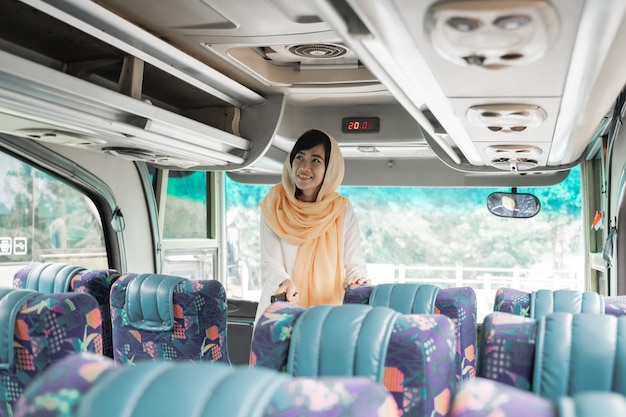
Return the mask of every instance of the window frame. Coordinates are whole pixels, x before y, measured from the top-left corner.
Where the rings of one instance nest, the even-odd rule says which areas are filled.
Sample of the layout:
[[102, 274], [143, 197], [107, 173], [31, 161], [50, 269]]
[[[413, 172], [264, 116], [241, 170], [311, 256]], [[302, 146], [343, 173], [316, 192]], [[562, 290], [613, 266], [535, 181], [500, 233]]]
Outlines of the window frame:
[[0, 134], [3, 138], [0, 142], [0, 151], [49, 175], [54, 177], [82, 193], [93, 202], [101, 218], [107, 261], [110, 269], [126, 270], [126, 257], [124, 251], [123, 233], [114, 231], [112, 227], [107, 227], [114, 219], [114, 214], [118, 204], [110, 187], [104, 182], [76, 163], [63, 156], [58, 154], [38, 143], [6, 134]]
[[165, 224], [165, 213], [169, 175], [170, 169], [156, 168], [154, 174], [152, 188], [154, 190], [156, 227], [155, 228], [158, 232], [156, 248], [157, 248], [157, 266], [156, 270], [160, 272], [164, 270], [166, 262], [165, 255], [170, 251], [183, 250], [209, 250], [215, 252], [213, 274], [212, 278], [224, 283], [224, 267], [226, 251], [220, 249], [224, 247], [222, 225], [223, 211], [223, 182], [221, 178], [221, 173], [210, 171], [203, 171], [207, 176], [206, 180], [207, 188], [206, 196], [207, 222], [207, 232], [208, 238], [167, 238], [163, 236]]

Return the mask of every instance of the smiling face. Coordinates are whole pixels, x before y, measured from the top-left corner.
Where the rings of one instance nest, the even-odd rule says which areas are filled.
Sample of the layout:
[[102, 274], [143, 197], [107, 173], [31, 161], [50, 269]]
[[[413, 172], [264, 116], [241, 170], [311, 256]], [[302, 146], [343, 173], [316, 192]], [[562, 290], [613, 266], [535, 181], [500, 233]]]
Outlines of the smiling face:
[[292, 167], [294, 178], [295, 186], [302, 192], [297, 195], [298, 200], [306, 202], [314, 202], [320, 189], [324, 179], [325, 169], [325, 161], [326, 155], [324, 146], [320, 144], [308, 149], [299, 151], [293, 160]]

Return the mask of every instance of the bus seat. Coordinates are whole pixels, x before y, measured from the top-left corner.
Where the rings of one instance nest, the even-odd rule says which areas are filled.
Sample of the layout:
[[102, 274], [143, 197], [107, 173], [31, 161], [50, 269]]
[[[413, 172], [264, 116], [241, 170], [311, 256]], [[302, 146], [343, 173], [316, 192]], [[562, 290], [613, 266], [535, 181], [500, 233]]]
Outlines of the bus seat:
[[130, 365], [140, 360], [193, 360], [229, 362], [226, 333], [227, 319], [227, 303], [225, 289], [218, 280], [190, 280], [181, 277], [158, 274], [138, 274], [133, 273], [122, 275], [111, 287], [111, 312], [113, 331], [113, 340], [114, 360]]
[[588, 390], [616, 392], [626, 396], [626, 318], [618, 318], [610, 315], [583, 313], [575, 314], [558, 312], [549, 314], [537, 320], [504, 313], [491, 313], [485, 319], [479, 345], [478, 376], [491, 379], [553, 399]]
[[32, 262], [15, 273], [12, 285], [16, 288], [30, 289], [46, 294], [66, 292], [86, 293], [94, 297], [98, 303], [102, 319], [102, 332], [103, 354], [112, 358], [113, 354], [111, 321], [110, 316], [110, 291], [112, 283], [120, 276], [119, 272], [113, 269], [99, 269], [89, 270], [83, 267], [61, 263], [47, 262], [49, 263]]
[[604, 298], [599, 294], [591, 291], [561, 290], [540, 290], [531, 292], [527, 292], [509, 288], [499, 288], [496, 293], [494, 305], [494, 311], [510, 313], [526, 317], [535, 318], [539, 318], [549, 313], [555, 312], [582, 313], [588, 313], [605, 314], [605, 305]]
[[452, 405], [451, 417], [531, 416], [536, 417], [586, 417], [609, 416], [626, 416], [626, 399], [622, 395], [610, 392], [582, 392], [568, 396], [562, 397], [554, 401], [514, 387], [491, 380], [478, 377], [470, 381], [465, 382], [455, 396]]
[[88, 351], [102, 356], [102, 343], [101, 320], [96, 300], [91, 295], [70, 293], [48, 295], [30, 290], [7, 288], [1, 288], [0, 293], [0, 415], [8, 417], [13, 415], [13, 406], [27, 385], [37, 376], [51, 365], [71, 353]]
[[157, 417], [213, 415], [223, 417], [305, 416], [316, 417], [340, 416], [369, 417], [396, 417], [395, 403], [387, 391], [367, 378], [332, 378], [316, 379], [292, 377], [272, 370], [228, 365], [221, 363], [174, 363], [170, 361], [144, 362], [132, 367], [116, 365], [108, 358], [85, 354], [78, 354], [67, 358], [44, 373], [28, 388], [16, 406], [15, 417], [102, 417], [106, 416]]
[[[362, 293], [369, 291], [369, 296], [365, 299], [367, 304], [374, 306], [382, 306], [389, 307], [402, 314], [433, 314], [437, 297], [440, 290], [438, 286], [427, 284], [382, 284], [371, 286], [362, 286], [354, 288], [354, 290], [362, 289]], [[343, 300], [350, 299], [349, 290]]]
[[452, 287], [440, 289], [436, 302], [435, 313], [442, 314], [450, 318], [454, 325], [456, 340], [456, 353], [457, 379], [464, 380], [475, 377], [476, 373], [477, 331], [477, 303], [476, 294], [473, 288], [469, 287]]
[[396, 283], [394, 284], [381, 284], [373, 286], [362, 286], [349, 289], [344, 297], [344, 304], [366, 304], [378, 306], [387, 306], [403, 314], [443, 314], [453, 321], [456, 337], [456, 371], [457, 379], [462, 380], [475, 377], [477, 341], [477, 303], [475, 291], [470, 287], [440, 288], [434, 285], [424, 284]]
[[270, 305], [259, 319], [254, 331], [250, 364], [254, 367], [264, 367], [286, 372], [295, 376], [367, 376], [383, 385], [394, 396], [400, 416], [445, 416], [449, 410], [450, 399], [456, 385], [454, 354], [454, 331], [452, 321], [443, 315], [427, 314], [413, 314], [403, 315], [389, 308], [353, 304], [336, 306], [324, 305], [306, 309], [286, 302], [277, 302]]
[[537, 321], [526, 317], [500, 312], [495, 312], [487, 315], [483, 322], [480, 336], [478, 356], [477, 376], [492, 379], [521, 389], [530, 390], [532, 381]]

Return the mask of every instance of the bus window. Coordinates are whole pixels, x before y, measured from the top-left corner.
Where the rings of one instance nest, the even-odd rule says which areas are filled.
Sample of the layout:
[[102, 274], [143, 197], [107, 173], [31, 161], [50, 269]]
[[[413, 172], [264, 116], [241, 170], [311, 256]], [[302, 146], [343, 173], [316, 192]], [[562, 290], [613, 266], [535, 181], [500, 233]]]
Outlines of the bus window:
[[207, 204], [208, 187], [207, 180], [207, 173], [202, 171], [189, 172], [177, 171], [170, 171], [167, 188], [167, 192], [163, 238], [168, 238], [205, 239], [210, 237]]
[[[339, 193], [349, 197], [356, 211], [361, 232], [361, 245], [372, 283], [399, 282], [429, 283], [444, 287], [471, 286], [477, 293], [479, 322], [492, 310], [496, 290], [500, 287], [512, 287], [526, 291], [544, 288], [584, 290], [584, 246], [582, 226], [580, 168], [574, 168], [564, 182], [555, 186], [536, 188], [519, 188], [518, 192], [535, 194], [541, 202], [541, 211], [533, 218], [506, 218], [494, 216], [487, 208], [487, 198], [492, 192], [509, 190], [482, 188], [403, 188], [381, 187], [340, 187]], [[229, 250], [237, 250], [231, 263], [240, 265], [230, 278], [229, 295], [257, 301], [261, 291], [259, 229], [260, 216], [258, 205], [270, 187], [240, 184], [226, 177], [226, 209], [232, 214], [229, 224], [230, 233], [237, 236], [236, 247], [229, 245]], [[246, 279], [242, 281], [241, 271], [246, 271]]]
[[217, 244], [214, 220], [211, 209], [214, 198], [213, 193], [215, 188], [212, 184], [212, 174], [205, 171], [182, 171], [167, 170], [159, 172], [162, 178], [160, 189], [157, 181], [153, 181], [157, 200], [164, 200], [163, 213], [159, 213], [162, 223], [163, 237], [162, 242], [164, 253], [162, 273], [181, 276], [191, 279], [216, 279], [218, 275], [217, 266]]
[[226, 202], [228, 269], [226, 288], [228, 296], [234, 298], [240, 298], [255, 301], [259, 301], [262, 285], [260, 270], [260, 216], [259, 203], [269, 190], [271, 186], [262, 186], [246, 185], [235, 182], [225, 175], [225, 198]]
[[78, 265], [92, 269], [109, 268], [103, 230], [99, 213], [91, 199], [77, 189], [38, 169], [7, 154], [0, 153], [0, 169], [3, 180], [0, 185], [0, 265], [2, 272], [0, 285], [4, 287], [12, 287], [12, 275], [30, 261], [50, 262], [63, 262]]

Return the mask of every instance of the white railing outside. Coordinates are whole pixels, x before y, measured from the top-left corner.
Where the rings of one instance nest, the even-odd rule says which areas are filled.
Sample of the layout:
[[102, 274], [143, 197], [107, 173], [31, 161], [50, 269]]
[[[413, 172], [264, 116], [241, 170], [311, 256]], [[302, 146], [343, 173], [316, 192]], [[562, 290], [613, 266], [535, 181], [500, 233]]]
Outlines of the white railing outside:
[[500, 268], [452, 266], [446, 267], [397, 265], [389, 264], [368, 264], [368, 276], [374, 284], [399, 282], [432, 284], [443, 288], [468, 286], [474, 288], [477, 297], [478, 307], [477, 315], [478, 321], [482, 322], [485, 315], [493, 311], [493, 304], [497, 289], [501, 287], [509, 287], [524, 291], [531, 291], [539, 289], [568, 289], [584, 291], [584, 282], [583, 273], [570, 270], [548, 270], [513, 268]]

